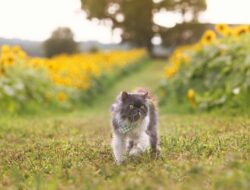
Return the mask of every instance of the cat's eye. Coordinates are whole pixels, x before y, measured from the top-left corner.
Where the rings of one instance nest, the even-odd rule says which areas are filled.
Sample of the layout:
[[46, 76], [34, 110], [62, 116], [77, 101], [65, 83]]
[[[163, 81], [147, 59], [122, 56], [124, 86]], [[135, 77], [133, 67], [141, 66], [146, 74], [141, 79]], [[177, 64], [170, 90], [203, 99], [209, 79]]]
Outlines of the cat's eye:
[[130, 104], [129, 107], [131, 109], [135, 108], [134, 107], [134, 105]]

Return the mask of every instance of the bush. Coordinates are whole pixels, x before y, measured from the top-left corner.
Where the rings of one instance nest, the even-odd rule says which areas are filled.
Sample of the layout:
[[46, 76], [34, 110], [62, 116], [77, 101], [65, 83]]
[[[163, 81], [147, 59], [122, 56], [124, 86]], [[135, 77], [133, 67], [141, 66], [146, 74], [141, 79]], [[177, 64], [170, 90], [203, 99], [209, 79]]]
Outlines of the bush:
[[24, 111], [34, 104], [40, 104], [40, 106], [44, 106], [47, 104], [51, 103], [53, 95], [55, 94], [55, 90], [52, 83], [44, 69], [40, 68], [35, 69], [21, 62], [19, 62], [14, 65], [8, 66], [4, 71], [4, 75], [0, 77], [0, 103], [1, 111], [6, 112]]
[[234, 33], [224, 35], [225, 37], [218, 39], [213, 31], [207, 31], [199, 43], [191, 46], [177, 49], [174, 53], [170, 60], [170, 64], [165, 69], [165, 73], [166, 79], [165, 83], [161, 86], [161, 90], [166, 94], [172, 93], [172, 95], [177, 102], [184, 102], [188, 99], [192, 107], [198, 109], [207, 110], [219, 107], [242, 108], [244, 105], [248, 110], [250, 109], [246, 106], [249, 102], [246, 97], [250, 95], [250, 29], [246, 26], [242, 26], [231, 29]]
[[0, 62], [0, 111], [5, 112], [35, 112], [45, 108], [55, 108], [58, 112], [57, 108], [72, 109], [73, 107], [85, 105], [89, 104], [94, 99], [93, 96], [104, 92], [122, 75], [124, 71], [129, 72], [136, 69], [134, 65], [138, 65], [137, 61], [144, 56], [144, 50], [137, 50], [110, 52], [103, 53], [87, 54], [61, 55], [48, 59], [28, 57], [25, 52], [22, 51], [20, 47], [10, 47], [5, 45], [1, 47]]

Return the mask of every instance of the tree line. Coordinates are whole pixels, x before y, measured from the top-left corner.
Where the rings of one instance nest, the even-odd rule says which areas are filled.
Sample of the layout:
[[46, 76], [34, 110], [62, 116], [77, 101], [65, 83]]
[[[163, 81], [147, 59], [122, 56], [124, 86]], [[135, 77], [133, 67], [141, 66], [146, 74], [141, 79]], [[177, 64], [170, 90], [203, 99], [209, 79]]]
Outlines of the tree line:
[[[198, 14], [206, 9], [206, 0], [81, 0], [81, 7], [87, 14], [88, 20], [97, 19], [100, 21], [107, 20], [111, 21], [113, 30], [118, 29], [122, 31], [121, 38], [122, 36], [122, 42], [128, 42], [135, 47], [143, 47], [147, 48], [148, 52], [151, 53], [153, 48], [152, 39], [156, 35], [161, 37], [162, 41], [162, 45], [169, 46], [174, 46], [185, 43], [191, 43], [197, 40], [203, 32], [209, 26], [198, 23]], [[65, 52], [70, 53], [74, 53], [78, 51], [77, 43], [73, 40], [73, 33], [67, 28], [60, 28], [53, 32], [53, 33], [49, 39], [44, 44], [46, 55], [50, 57], [56, 54]], [[180, 14], [182, 18], [182, 22], [173, 28], [168, 28], [158, 25], [153, 21], [154, 15], [161, 11], [169, 11]], [[165, 19], [171, 19], [170, 17]]]

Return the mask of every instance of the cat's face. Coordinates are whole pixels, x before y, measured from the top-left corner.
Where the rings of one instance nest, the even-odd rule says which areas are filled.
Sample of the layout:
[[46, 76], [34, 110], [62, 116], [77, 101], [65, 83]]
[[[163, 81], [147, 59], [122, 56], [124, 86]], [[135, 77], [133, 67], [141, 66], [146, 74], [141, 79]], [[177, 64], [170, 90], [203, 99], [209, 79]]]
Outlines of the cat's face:
[[131, 122], [135, 122], [146, 117], [148, 110], [147, 104], [146, 101], [146, 95], [140, 94], [129, 94], [126, 92], [122, 92], [121, 99], [122, 99], [121, 110], [121, 115], [122, 119], [127, 119]]

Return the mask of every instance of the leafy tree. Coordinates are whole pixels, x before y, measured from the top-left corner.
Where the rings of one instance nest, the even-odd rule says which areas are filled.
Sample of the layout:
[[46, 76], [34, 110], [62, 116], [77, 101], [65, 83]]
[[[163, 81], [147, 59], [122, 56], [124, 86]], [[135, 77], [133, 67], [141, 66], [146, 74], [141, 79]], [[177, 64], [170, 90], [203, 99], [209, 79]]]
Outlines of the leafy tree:
[[69, 28], [65, 27], [60, 27], [53, 32], [50, 38], [45, 41], [43, 45], [44, 47], [45, 53], [47, 57], [51, 57], [55, 55], [66, 53], [67, 54], [72, 54], [76, 52], [78, 52], [78, 44], [74, 41], [74, 37], [73, 33]]
[[162, 44], [169, 47], [170, 46], [174, 47], [180, 45], [186, 44], [190, 44], [195, 42], [200, 39], [200, 38], [205, 31], [211, 27], [211, 25], [207, 24], [196, 23], [192, 22], [193, 23], [187, 23], [177, 24], [175, 27], [167, 29], [164, 29], [161, 33], [162, 40]]
[[181, 13], [181, 14], [183, 18], [183, 22], [186, 22], [185, 16], [187, 15], [185, 14], [191, 14], [191, 18], [189, 22], [197, 22], [198, 18], [200, 12], [205, 10], [207, 8], [206, 4], [206, 0], [162, 0], [161, 2], [160, 0], [159, 7], [161, 8], [171, 10], [176, 12]]
[[153, 18], [154, 14], [161, 10], [176, 11], [182, 14], [183, 18], [188, 14], [192, 14], [192, 21], [196, 21], [199, 12], [206, 9], [206, 4], [205, 0], [81, 0], [82, 5], [82, 9], [86, 11], [89, 19], [107, 20], [111, 20], [113, 29], [122, 29], [122, 37], [123, 41], [132, 42], [135, 46], [146, 47], [151, 52], [152, 48], [152, 44], [151, 40], [154, 35], [160, 32], [160, 27], [153, 22]]

